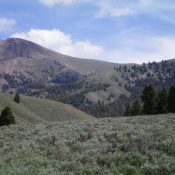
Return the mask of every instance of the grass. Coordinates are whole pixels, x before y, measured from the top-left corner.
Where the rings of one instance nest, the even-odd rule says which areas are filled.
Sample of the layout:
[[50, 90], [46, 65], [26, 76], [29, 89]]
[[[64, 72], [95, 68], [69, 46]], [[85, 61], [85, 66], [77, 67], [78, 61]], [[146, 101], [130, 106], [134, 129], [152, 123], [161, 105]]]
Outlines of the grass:
[[147, 116], [141, 116], [129, 118], [113, 118], [92, 120], [57, 122], [59, 123], [17, 125], [0, 128], [0, 174], [5, 175], [88, 175], [94, 174], [99, 175], [175, 175], [175, 114], [167, 114], [169, 115]]
[[12, 110], [17, 121], [17, 123], [32, 122], [32, 123], [47, 122], [67, 121], [70, 120], [81, 120], [93, 118], [91, 116], [69, 105], [68, 105], [58, 102], [50, 100], [43, 99], [25, 96], [21, 96], [21, 100], [20, 104], [13, 102], [14, 95], [4, 94], [5, 93], [0, 93], [0, 110], [2, 110], [5, 106], [9, 106]]

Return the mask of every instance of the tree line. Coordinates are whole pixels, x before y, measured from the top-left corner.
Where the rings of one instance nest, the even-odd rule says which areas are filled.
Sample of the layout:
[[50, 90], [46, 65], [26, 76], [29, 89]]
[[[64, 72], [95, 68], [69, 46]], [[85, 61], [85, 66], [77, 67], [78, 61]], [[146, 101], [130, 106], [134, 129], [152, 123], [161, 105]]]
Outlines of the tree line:
[[126, 108], [125, 112], [125, 116], [129, 116], [146, 115], [164, 114], [167, 113], [175, 113], [175, 86], [171, 86], [168, 90], [165, 88], [160, 89], [162, 90], [157, 90], [154, 86], [150, 85], [144, 88], [141, 94], [140, 99], [135, 101], [132, 103], [127, 105]]

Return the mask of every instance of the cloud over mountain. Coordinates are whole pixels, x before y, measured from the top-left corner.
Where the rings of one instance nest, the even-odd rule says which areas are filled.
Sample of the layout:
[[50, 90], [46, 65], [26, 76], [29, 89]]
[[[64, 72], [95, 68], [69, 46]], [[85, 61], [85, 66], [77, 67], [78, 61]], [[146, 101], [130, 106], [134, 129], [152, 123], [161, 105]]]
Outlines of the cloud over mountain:
[[22, 38], [31, 41], [55, 51], [61, 53], [77, 57], [96, 58], [100, 56], [101, 55], [103, 51], [103, 47], [98, 45], [93, 44], [89, 41], [74, 41], [71, 36], [71, 35], [63, 33], [63, 32], [58, 29], [47, 30], [39, 29], [31, 29], [31, 30], [27, 32], [17, 33], [12, 35], [11, 37], [20, 38]]
[[47, 30], [41, 29], [32, 29], [27, 32], [17, 33], [12, 35], [11, 37], [22, 38], [36, 43], [50, 49], [60, 53], [76, 57], [95, 59], [103, 60], [111, 62], [128, 63], [126, 62], [141, 63], [151, 61], [159, 61], [165, 59], [173, 58], [175, 55], [174, 44], [175, 46], [175, 38], [171, 36], [164, 37], [154, 36], [146, 37], [134, 35], [131, 38], [130, 33], [126, 33], [122, 34], [117, 37], [119, 42], [117, 47], [112, 49], [105, 48], [104, 46], [95, 44], [89, 41], [84, 41], [74, 40], [70, 35], [65, 33], [58, 29]]

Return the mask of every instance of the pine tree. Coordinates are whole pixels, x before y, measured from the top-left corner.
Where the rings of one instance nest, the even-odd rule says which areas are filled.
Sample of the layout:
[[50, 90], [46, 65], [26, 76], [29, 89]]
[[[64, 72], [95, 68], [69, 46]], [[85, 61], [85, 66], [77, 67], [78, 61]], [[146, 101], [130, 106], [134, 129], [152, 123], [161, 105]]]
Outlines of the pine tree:
[[172, 113], [175, 113], [175, 86], [171, 86], [169, 91], [168, 98], [168, 111]]
[[168, 94], [166, 89], [164, 88], [159, 92], [157, 102], [157, 114], [164, 114], [168, 112]]
[[127, 116], [131, 116], [131, 106], [129, 104], [126, 106], [125, 113], [124, 115]]
[[20, 96], [18, 92], [15, 94], [14, 101], [14, 102], [19, 103], [20, 103]]
[[138, 102], [140, 101], [135, 101], [132, 106], [131, 110], [131, 114], [132, 116], [136, 116], [141, 115], [142, 111], [142, 108], [140, 103]]
[[1, 113], [0, 120], [0, 126], [2, 126], [7, 125], [7, 126], [11, 124], [15, 124], [15, 119], [10, 108], [9, 107], [5, 107], [2, 111]]
[[156, 112], [156, 98], [157, 96], [156, 91], [154, 87], [150, 85], [151, 86], [146, 86], [143, 91], [141, 97], [143, 104], [143, 114], [145, 114], [149, 115], [157, 113]]

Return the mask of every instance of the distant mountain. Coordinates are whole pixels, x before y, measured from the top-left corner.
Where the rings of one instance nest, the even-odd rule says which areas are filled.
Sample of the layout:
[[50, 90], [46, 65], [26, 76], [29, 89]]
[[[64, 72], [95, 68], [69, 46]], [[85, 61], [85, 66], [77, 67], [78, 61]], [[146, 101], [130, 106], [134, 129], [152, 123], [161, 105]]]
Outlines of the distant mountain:
[[175, 60], [163, 61], [159, 63], [152, 63], [139, 65], [133, 64], [128, 64], [124, 65], [92, 60], [76, 58], [57, 53], [31, 42], [25, 40], [14, 38], [3, 41], [0, 41], [0, 89], [5, 92], [9, 92], [18, 90], [21, 93], [32, 96], [36, 96], [55, 100], [70, 104], [77, 108], [89, 113], [97, 117], [105, 117], [122, 115], [126, 104], [127, 103], [139, 97], [140, 93], [145, 85], [152, 84], [159, 88], [163, 86], [168, 87], [171, 85], [175, 84]]
[[21, 102], [18, 104], [13, 101], [14, 95], [10, 94], [2, 93], [0, 93], [0, 112], [5, 106], [9, 106], [12, 110], [14, 115], [17, 122], [18, 123], [25, 123], [29, 122], [31, 123], [52, 122], [64, 121], [79, 120], [83, 120], [92, 119], [93, 117], [69, 105], [54, 101], [45, 99], [37, 98], [33, 97], [21, 96]]

